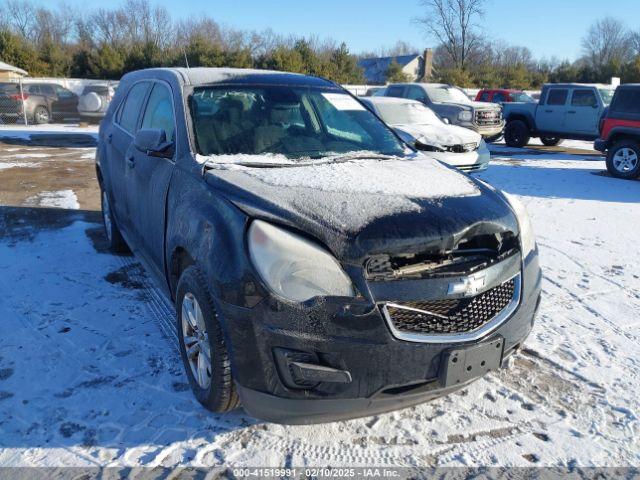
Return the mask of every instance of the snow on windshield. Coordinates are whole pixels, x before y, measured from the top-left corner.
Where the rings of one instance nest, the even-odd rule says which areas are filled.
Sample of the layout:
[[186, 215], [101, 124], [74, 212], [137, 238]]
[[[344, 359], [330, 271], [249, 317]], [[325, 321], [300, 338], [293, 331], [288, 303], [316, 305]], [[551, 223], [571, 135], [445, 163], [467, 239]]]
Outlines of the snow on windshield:
[[438, 87], [426, 87], [427, 92], [432, 102], [455, 103], [471, 103], [471, 101], [464, 92], [457, 88], [449, 86], [442, 86]]
[[443, 123], [433, 111], [421, 104], [415, 103], [396, 103], [392, 104], [380, 104], [376, 106], [379, 111], [383, 120], [387, 123], [393, 125], [441, 125]]

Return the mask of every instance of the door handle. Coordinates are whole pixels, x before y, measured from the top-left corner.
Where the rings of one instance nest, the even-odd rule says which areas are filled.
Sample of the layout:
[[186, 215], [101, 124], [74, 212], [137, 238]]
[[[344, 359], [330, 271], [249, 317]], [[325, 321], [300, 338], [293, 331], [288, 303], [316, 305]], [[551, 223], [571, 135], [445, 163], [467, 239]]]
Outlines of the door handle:
[[110, 132], [107, 136], [107, 142], [110, 143], [112, 142], [113, 134], [111, 133]]
[[134, 156], [132, 155], [126, 157], [126, 163], [129, 168], [134, 168], [135, 166]]
[[578, 112], [574, 111], [569, 111], [566, 113], [571, 114], [575, 114]]
[[545, 113], [553, 113], [553, 110], [551, 109], [545, 109]]

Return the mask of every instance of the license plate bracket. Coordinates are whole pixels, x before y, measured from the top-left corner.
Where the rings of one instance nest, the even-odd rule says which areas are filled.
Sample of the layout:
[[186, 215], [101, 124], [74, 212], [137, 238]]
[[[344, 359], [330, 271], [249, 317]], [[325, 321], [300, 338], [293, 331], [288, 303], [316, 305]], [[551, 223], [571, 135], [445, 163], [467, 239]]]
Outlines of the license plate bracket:
[[481, 376], [490, 371], [499, 369], [501, 364], [504, 347], [504, 339], [501, 337], [497, 337], [491, 341], [478, 344], [472, 346], [448, 350], [443, 352], [439, 372], [439, 380], [442, 387], [451, 387], [463, 384], [468, 381]]

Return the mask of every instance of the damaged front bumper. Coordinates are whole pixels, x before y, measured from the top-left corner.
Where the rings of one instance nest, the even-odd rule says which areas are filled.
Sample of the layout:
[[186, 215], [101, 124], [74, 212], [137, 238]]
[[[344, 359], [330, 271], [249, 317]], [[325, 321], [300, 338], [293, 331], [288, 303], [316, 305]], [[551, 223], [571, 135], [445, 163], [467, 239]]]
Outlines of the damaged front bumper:
[[236, 383], [244, 408], [255, 417], [280, 423], [306, 424], [365, 416], [418, 404], [451, 392], [478, 378], [486, 371], [478, 371], [453, 383], [442, 375], [451, 352], [457, 352], [491, 343], [499, 347], [499, 352], [486, 359], [496, 368], [518, 349], [531, 330], [539, 301], [541, 277], [536, 250], [523, 262], [504, 261], [493, 267], [486, 278], [489, 283], [512, 277], [515, 267], [519, 280], [517, 304], [498, 323], [476, 335], [462, 335], [440, 341], [420, 336], [408, 339], [394, 331], [382, 308], [392, 299], [400, 301], [421, 300], [441, 287], [417, 280], [403, 286], [397, 282], [382, 282], [364, 296], [376, 299], [373, 303], [365, 298], [348, 299], [332, 298], [319, 299], [308, 306], [288, 304], [269, 296], [252, 308], [240, 307], [224, 303], [218, 306], [226, 328]]

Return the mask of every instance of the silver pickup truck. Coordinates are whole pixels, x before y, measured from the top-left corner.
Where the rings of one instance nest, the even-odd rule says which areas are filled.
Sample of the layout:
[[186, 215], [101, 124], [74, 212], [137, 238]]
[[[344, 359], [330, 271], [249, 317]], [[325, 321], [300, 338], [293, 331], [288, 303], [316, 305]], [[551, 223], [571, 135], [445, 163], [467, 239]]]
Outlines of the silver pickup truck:
[[591, 84], [548, 84], [543, 87], [539, 103], [508, 103], [503, 106], [503, 115], [506, 121], [504, 136], [507, 145], [513, 147], [524, 147], [532, 137], [539, 137], [544, 145], [551, 146], [557, 145], [564, 139], [593, 140], [599, 137], [599, 121], [612, 99], [615, 89], [609, 85]]

